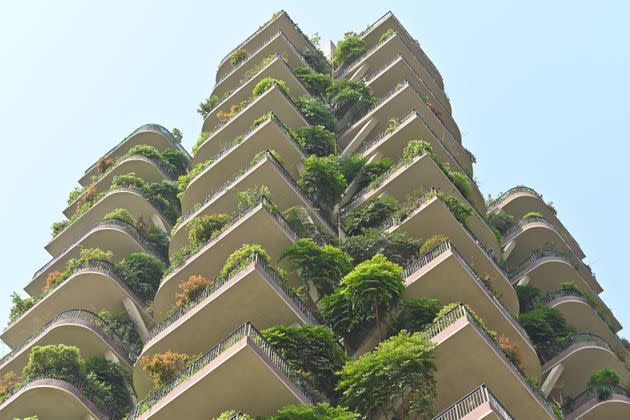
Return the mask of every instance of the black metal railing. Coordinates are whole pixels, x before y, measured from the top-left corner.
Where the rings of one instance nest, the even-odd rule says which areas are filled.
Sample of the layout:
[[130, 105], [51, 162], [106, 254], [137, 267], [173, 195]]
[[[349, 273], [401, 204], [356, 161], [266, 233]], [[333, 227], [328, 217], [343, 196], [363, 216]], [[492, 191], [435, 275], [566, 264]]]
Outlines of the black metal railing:
[[496, 415], [502, 420], [513, 420], [513, 418], [506, 408], [501, 404], [488, 388], [486, 385], [483, 384], [478, 387], [443, 411], [432, 420], [458, 420], [463, 418], [470, 413], [483, 404], [489, 403]]
[[509, 271], [509, 275], [512, 280], [513, 278], [513, 283], [520, 279], [525, 272], [530, 270], [533, 266], [539, 263], [539, 262], [548, 258], [559, 259], [572, 266], [574, 266], [570, 259], [565, 255], [558, 251], [554, 249], [543, 249], [545, 250], [540, 250], [533, 253], [525, 260], [521, 263], [515, 268]]
[[594, 334], [583, 332], [581, 333], [573, 334], [567, 337], [563, 340], [561, 342], [539, 351], [539, 356], [543, 364], [548, 362], [562, 353], [571, 347], [578, 344], [587, 343], [601, 347], [612, 352], [612, 351], [608, 344], [600, 337]]
[[488, 211], [492, 211], [494, 208], [498, 207], [501, 202], [508, 197], [513, 194], [520, 192], [525, 192], [533, 195], [537, 197], [544, 202], [544, 201], [541, 195], [531, 188], [522, 185], [518, 185], [502, 193], [495, 199], [487, 203]]
[[594, 399], [600, 400], [600, 397], [604, 396], [609, 398], [613, 395], [629, 396], [628, 391], [622, 387], [617, 385], [600, 385], [591, 387], [582, 392], [575, 397], [568, 399], [568, 402], [562, 407], [562, 411], [565, 416], [567, 416]]
[[503, 244], [507, 244], [522, 231], [525, 226], [532, 223], [536, 223], [541, 224], [555, 232], [556, 230], [552, 223], [551, 223], [544, 218], [536, 216], [530, 216], [532, 217], [522, 218], [518, 220], [509, 227], [503, 234]]

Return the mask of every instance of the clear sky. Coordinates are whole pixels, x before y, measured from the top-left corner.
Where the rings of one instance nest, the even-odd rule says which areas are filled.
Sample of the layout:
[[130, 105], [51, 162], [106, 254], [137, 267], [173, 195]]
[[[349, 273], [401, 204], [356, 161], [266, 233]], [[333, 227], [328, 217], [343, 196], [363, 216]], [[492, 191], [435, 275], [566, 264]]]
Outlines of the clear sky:
[[37, 1], [23, 0], [0, 2], [0, 119], [2, 152], [0, 174], [5, 186], [0, 208], [4, 237], [0, 244], [2, 275], [0, 287], [0, 325], [5, 325], [10, 305], [10, 293], [23, 287], [35, 271], [50, 258], [42, 247], [50, 238], [50, 223], [60, 219], [67, 195], [86, 168], [139, 125], [150, 121], [182, 130], [188, 151], [199, 133], [202, 121], [194, 109], [211, 91], [218, 61], [279, 9], [285, 9], [307, 34], [319, 33], [323, 39], [339, 40], [345, 31], [360, 31], [391, 8], [441, 71], [465, 145], [478, 157], [474, 173], [484, 194], [496, 194], [516, 184], [532, 186], [557, 207], [559, 216], [581, 245], [604, 290], [603, 297], [622, 324], [630, 327], [630, 290], [627, 271], [628, 253], [623, 245], [630, 236], [626, 211], [630, 205], [628, 186], [630, 94], [630, 3], [619, 1], [397, 1], [203, 1]]

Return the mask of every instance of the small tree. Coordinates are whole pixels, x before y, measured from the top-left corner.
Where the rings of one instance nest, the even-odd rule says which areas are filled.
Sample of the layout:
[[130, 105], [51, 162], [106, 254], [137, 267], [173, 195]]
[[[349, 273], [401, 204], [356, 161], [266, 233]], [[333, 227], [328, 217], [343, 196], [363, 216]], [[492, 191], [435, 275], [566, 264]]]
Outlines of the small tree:
[[353, 303], [349, 294], [345, 288], [338, 288], [331, 294], [323, 298], [321, 302], [323, 306], [321, 310], [321, 314], [326, 321], [331, 327], [335, 333], [345, 338], [344, 343], [346, 354], [349, 354], [350, 347], [348, 342], [348, 338], [352, 333], [363, 321], [361, 315], [354, 311]]
[[519, 305], [522, 312], [526, 312], [533, 308], [534, 305], [540, 296], [540, 290], [537, 288], [529, 284], [525, 285], [516, 285], [514, 288], [516, 292], [519, 301]]
[[333, 133], [320, 125], [316, 125], [299, 128], [293, 131], [293, 135], [296, 140], [308, 155], [315, 155], [321, 157], [330, 155], [335, 153], [335, 137]]
[[347, 363], [341, 371], [338, 390], [342, 392], [341, 403], [366, 417], [375, 418], [382, 416], [387, 419], [406, 419], [410, 418], [431, 419], [434, 413], [432, 401], [436, 394], [436, 382], [434, 378], [435, 364], [435, 356], [434, 345], [421, 333], [402, 332], [379, 344], [375, 350]]
[[349, 212], [345, 218], [345, 229], [348, 234], [353, 235], [360, 233], [365, 228], [375, 228], [380, 226], [389, 218], [393, 216], [399, 207], [399, 203], [397, 199], [389, 197], [376, 197], [368, 200], [366, 204]]
[[283, 92], [289, 96], [289, 90], [284, 81], [276, 79], [272, 77], [266, 77], [261, 79], [254, 88], [252, 92], [253, 97], [257, 97], [261, 95], [271, 88], [274, 84]]
[[363, 81], [354, 81], [341, 79], [339, 80], [334, 80], [327, 90], [328, 101], [330, 104], [336, 117], [340, 119], [348, 114], [351, 119], [365, 111], [377, 101], [377, 97], [373, 96], [371, 88], [366, 85]]
[[187, 280], [181, 282], [178, 286], [179, 291], [175, 293], [177, 298], [176, 307], [182, 306], [190, 302], [200, 291], [209, 286], [212, 282], [202, 276], [197, 275], [193, 275]]
[[269, 420], [355, 420], [359, 418], [358, 414], [352, 412], [345, 407], [340, 406], [336, 407], [331, 406], [327, 403], [318, 403], [314, 405], [296, 405], [286, 406], [278, 410], [278, 414], [269, 418]]
[[177, 142], [177, 143], [181, 143], [181, 141], [183, 137], [183, 135], [179, 129], [175, 128], [174, 128], [170, 131]]
[[230, 215], [223, 213], [217, 213], [219, 214], [204, 215], [193, 218], [189, 225], [188, 236], [190, 244], [194, 247], [200, 247], [213, 237], [214, 234], [222, 229], [231, 219]]
[[150, 374], [153, 380], [154, 385], [154, 389], [159, 389], [178, 375], [181, 371], [185, 369], [188, 364], [194, 361], [194, 356], [183, 353], [176, 353], [169, 351], [162, 353], [157, 353], [149, 357], [143, 356], [140, 360], [144, 370]]
[[404, 292], [403, 270], [400, 266], [390, 261], [383, 254], [378, 254], [371, 258], [357, 265], [350, 273], [343, 277], [340, 284], [347, 292], [355, 310], [366, 320], [375, 319], [381, 340], [383, 339], [382, 322], [385, 315], [400, 302]]
[[387, 232], [380, 228], [363, 228], [361, 234], [348, 237], [343, 246], [343, 250], [347, 252], [353, 259], [355, 263], [359, 263], [368, 259], [379, 253], [385, 255], [391, 262], [404, 266], [418, 255], [419, 242], [411, 238], [405, 232]]
[[317, 98], [309, 96], [302, 96], [296, 100], [296, 104], [304, 116], [311, 125], [320, 125], [331, 131], [334, 131], [337, 123], [336, 119], [329, 106], [321, 100]]
[[209, 97], [205, 100], [199, 104], [197, 111], [203, 118], [206, 118], [207, 116], [213, 109], [219, 100], [218, 96], [214, 95]]
[[588, 387], [595, 387], [597, 396], [599, 400], [604, 400], [610, 398], [612, 391], [609, 387], [619, 385], [620, 380], [620, 376], [614, 369], [610, 368], [604, 368], [594, 372], [590, 377], [588, 383]]
[[337, 157], [333, 156], [323, 157], [311, 156], [305, 160], [303, 169], [299, 183], [305, 192], [327, 208], [332, 209], [339, 201], [347, 186], [346, 182], [341, 170], [341, 166]]
[[437, 299], [418, 298], [420, 299], [411, 299], [403, 300], [400, 306], [401, 311], [392, 327], [392, 333], [396, 334], [402, 330], [406, 330], [410, 332], [421, 332], [428, 324], [432, 323], [442, 307]]
[[123, 274], [123, 280], [132, 291], [141, 299], [145, 301], [152, 300], [159, 286], [166, 267], [162, 261], [150, 255], [143, 253], [132, 253], [125, 257], [117, 266]]
[[257, 244], [243, 244], [240, 248], [235, 251], [229, 256], [220, 273], [222, 277], [228, 276], [230, 274], [238, 267], [247, 261], [256, 253], [268, 264], [271, 262], [271, 258], [264, 248]]
[[22, 373], [23, 379], [27, 379], [42, 375], [47, 375], [68, 378], [77, 377], [81, 372], [81, 362], [79, 349], [76, 347], [60, 344], [56, 345], [36, 346], [30, 351], [28, 362], [24, 368]]
[[549, 308], [541, 305], [530, 311], [519, 316], [519, 321], [530, 337], [536, 346], [539, 353], [546, 356], [550, 356], [555, 344], [559, 343], [571, 333], [576, 330], [567, 324], [566, 320], [560, 311], [556, 308]]
[[350, 63], [367, 51], [367, 47], [365, 41], [358, 37], [356, 33], [352, 32], [348, 32], [344, 34], [344, 39], [338, 42], [337, 46], [333, 52], [333, 62], [337, 67]]
[[311, 95], [321, 98], [325, 98], [327, 90], [332, 83], [332, 79], [329, 75], [318, 73], [313, 73], [308, 67], [299, 67], [292, 69], [296, 75], [302, 82]]

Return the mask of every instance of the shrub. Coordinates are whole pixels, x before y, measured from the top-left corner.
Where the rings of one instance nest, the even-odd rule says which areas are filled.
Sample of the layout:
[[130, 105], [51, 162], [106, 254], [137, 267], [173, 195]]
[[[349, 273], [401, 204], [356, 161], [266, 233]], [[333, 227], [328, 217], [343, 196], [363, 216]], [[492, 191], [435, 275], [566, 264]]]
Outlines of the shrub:
[[178, 185], [179, 191], [185, 191], [192, 180], [194, 178], [204, 171], [208, 167], [213, 163], [213, 159], [209, 159], [205, 161], [195, 165], [191, 170], [191, 171], [178, 177]]
[[315, 155], [321, 157], [330, 155], [335, 153], [336, 146], [334, 134], [319, 124], [314, 126], [309, 126], [296, 129], [292, 133], [296, 141], [304, 150], [309, 155]]
[[340, 406], [334, 407], [325, 402], [321, 404], [321, 402], [314, 405], [294, 405], [286, 406], [278, 410], [277, 415], [269, 417], [269, 420], [352, 420], [356, 420], [359, 418], [358, 414], [351, 412], [348, 408]]
[[366, 163], [358, 174], [356, 181], [358, 190], [369, 184], [377, 182], [385, 176], [388, 171], [394, 164], [393, 160], [388, 157], [383, 157], [383, 158]]
[[507, 337], [502, 334], [499, 338], [498, 343], [500, 347], [508, 359], [516, 366], [520, 369], [522, 369], [521, 362], [521, 354], [519, 346], [514, 342]]
[[132, 225], [136, 224], [135, 223], [135, 220], [128, 210], [124, 208], [117, 208], [103, 217], [103, 220], [108, 219], [115, 219], [119, 220], [124, 221]]
[[305, 86], [310, 94], [321, 98], [325, 98], [328, 87], [332, 84], [332, 78], [326, 74], [314, 73], [309, 69], [305, 67], [298, 67], [293, 69], [295, 74]]
[[251, 258], [253, 254], [257, 253], [267, 264], [271, 264], [271, 258], [264, 248], [256, 244], [243, 244], [240, 248], [235, 251], [229, 256], [220, 273], [220, 276], [226, 277]]
[[456, 219], [463, 224], [466, 224], [466, 220], [473, 214], [472, 208], [464, 204], [461, 204], [455, 197], [451, 195], [445, 196], [441, 193], [438, 193], [438, 195], [444, 202], [448, 207]]
[[466, 175], [461, 172], [457, 171], [451, 171], [449, 170], [446, 174], [451, 181], [459, 191], [464, 197], [469, 197], [472, 190], [472, 186], [469, 180]]
[[177, 299], [176, 303], [176, 307], [182, 306], [188, 303], [202, 290], [209, 286], [212, 282], [204, 277], [197, 275], [193, 275], [187, 280], [180, 282], [178, 286], [179, 290], [176, 294]]
[[209, 240], [214, 237], [215, 233], [221, 230], [231, 219], [230, 215], [223, 213], [217, 214], [203, 215], [193, 218], [190, 223], [188, 229], [188, 235], [189, 243], [194, 247], [200, 247]]
[[248, 51], [244, 49], [239, 48], [232, 52], [229, 59], [230, 64], [234, 67], [236, 67], [244, 61], [248, 56]]
[[197, 112], [205, 119], [207, 116], [214, 108], [219, 101], [219, 100], [218, 96], [214, 95], [207, 98], [207, 99], [200, 103], [198, 109], [197, 107]]
[[108, 322], [118, 336], [131, 345], [133, 351], [137, 354], [141, 352], [142, 348], [142, 343], [134, 322], [131, 319], [126, 311], [122, 311], [113, 313], [106, 310], [102, 310], [97, 315]]
[[24, 379], [47, 375], [52, 376], [69, 377], [77, 377], [81, 372], [81, 362], [79, 349], [76, 347], [59, 344], [57, 345], [34, 346], [30, 352], [28, 362], [23, 369], [22, 375]]
[[309, 195], [328, 209], [332, 209], [339, 201], [347, 186], [346, 181], [342, 173], [340, 162], [336, 156], [321, 157], [311, 156], [304, 161], [304, 168], [301, 173], [299, 184], [305, 191]]
[[322, 53], [318, 50], [306, 50], [301, 53], [307, 62], [316, 72], [321, 73], [326, 73], [330, 72], [330, 68], [329, 64], [327, 60]]
[[269, 112], [271, 113], [264, 114], [254, 120], [251, 125], [252, 128], [257, 126], [273, 117], [273, 113]]
[[383, 42], [384, 41], [391, 36], [395, 34], [395, 31], [391, 28], [390, 28], [382, 34], [379, 39], [379, 43]]
[[574, 328], [569, 326], [561, 312], [556, 308], [550, 308], [543, 306], [539, 306], [534, 309], [526, 313], [521, 314], [518, 319], [532, 341], [536, 346], [539, 353], [549, 357], [553, 351], [555, 345], [559, 343], [571, 333], [574, 332]]
[[423, 255], [445, 241], [448, 241], [448, 237], [443, 234], [437, 234], [430, 237], [424, 241], [419, 250], [419, 255]]
[[392, 133], [400, 124], [400, 119], [395, 117], [388, 119], [388, 124], [384, 132], [385, 135]]
[[183, 135], [180, 130], [176, 128], [172, 128], [171, 130], [171, 134], [172, 134], [174, 138], [177, 143], [181, 143], [181, 141], [183, 137]]
[[320, 125], [331, 131], [335, 131], [335, 129], [337, 122], [329, 106], [319, 99], [309, 96], [302, 96], [296, 100], [296, 104], [308, 122], [312, 125]]
[[[132, 401], [127, 389], [130, 382], [129, 373], [118, 363], [110, 361], [102, 357], [91, 357], [85, 360], [83, 368], [90, 378], [92, 376], [99, 382], [105, 385], [104, 389], [106, 393], [111, 395], [114, 405], [119, 412], [126, 413], [132, 408]], [[107, 401], [110, 395], [104, 395], [104, 399]]]
[[85, 188], [81, 186], [75, 186], [70, 192], [67, 199], [67, 203], [68, 205], [75, 201], [85, 190]]
[[199, 148], [209, 137], [211, 133], [209, 132], [201, 132], [191, 150], [193, 156], [195, 155]]
[[127, 256], [117, 265], [123, 274], [123, 280], [128, 287], [141, 299], [145, 301], [152, 300], [159, 286], [166, 267], [162, 261], [150, 255], [143, 253], [132, 253]]
[[229, 107], [229, 111], [225, 112], [220, 110], [215, 114], [221, 123], [225, 123], [231, 119], [236, 115], [245, 107], [246, 107], [249, 102], [248, 100], [244, 100], [239, 103], [233, 104]]
[[186, 173], [189, 165], [189, 158], [182, 152], [178, 150], [172, 149], [167, 149], [161, 152], [162, 160], [170, 165], [174, 168], [174, 176], [179, 176]]
[[158, 252], [166, 256], [168, 250], [169, 242], [169, 238], [167, 234], [159, 228], [155, 226], [150, 226], [148, 229], [146, 228], [142, 230], [143, 235], [148, 242], [155, 247]]
[[404, 149], [403, 154], [403, 158], [406, 162], [410, 160], [417, 156], [421, 155], [425, 153], [431, 154], [433, 153], [432, 148], [429, 142], [422, 140], [410, 140], [407, 145]]
[[[322, 316], [335, 332], [337, 334], [346, 338], [363, 322], [361, 315], [354, 311], [353, 303], [348, 292], [345, 288], [338, 288], [331, 294], [324, 297], [321, 301], [322, 305], [321, 314]], [[348, 349], [348, 339], [344, 340], [344, 346]]]
[[114, 160], [110, 158], [102, 158], [97, 162], [96, 166], [97, 172], [100, 175], [104, 174], [113, 164], [114, 166]]
[[353, 155], [341, 161], [342, 171], [343, 175], [346, 180], [347, 184], [350, 184], [360, 172], [363, 167], [367, 162], [367, 158], [360, 155]]
[[72, 222], [69, 220], [61, 220], [63, 221], [54, 222], [51, 227], [52, 234], [52, 238], [56, 236], [70, 224]]
[[401, 311], [396, 320], [393, 324], [391, 329], [393, 334], [397, 334], [402, 330], [406, 330], [410, 332], [421, 332], [426, 326], [432, 322], [439, 312], [442, 306], [437, 299], [420, 298], [418, 299], [409, 299], [403, 300], [400, 306]]
[[238, 203], [237, 207], [239, 211], [256, 206], [261, 202], [263, 196], [267, 198], [271, 198], [271, 192], [269, 188], [264, 185], [256, 187], [252, 187], [246, 190], [242, 191], [237, 191], [235, 192]]
[[194, 356], [183, 353], [176, 353], [169, 351], [162, 353], [156, 353], [149, 357], [143, 356], [140, 360], [144, 370], [148, 372], [152, 378], [155, 390], [162, 387], [177, 376], [181, 371], [185, 369], [187, 365], [194, 361]]
[[365, 41], [360, 38], [353, 32], [344, 33], [344, 39], [338, 42], [337, 46], [333, 52], [333, 63], [339, 67], [345, 64], [349, 64], [367, 51], [367, 47]]
[[215, 420], [232, 420], [236, 419], [241, 420], [255, 420], [250, 415], [236, 410], [229, 410], [222, 413], [217, 417], [212, 419]]
[[487, 221], [490, 226], [496, 229], [500, 232], [505, 232], [515, 221], [514, 217], [502, 210], [498, 210], [500, 211], [490, 213], [487, 217]]
[[0, 400], [4, 398], [1, 398], [10, 390], [15, 387], [18, 383], [18, 379], [16, 373], [12, 371], [7, 371], [4, 375], [0, 381]]
[[374, 228], [382, 225], [385, 221], [393, 216], [399, 207], [398, 199], [386, 197], [376, 197], [368, 200], [365, 205], [354, 209], [348, 213], [345, 219], [345, 229], [348, 234], [353, 235], [360, 233], [364, 228]]
[[379, 253], [382, 254], [391, 261], [403, 266], [416, 257], [418, 253], [419, 245], [417, 241], [411, 238], [405, 232], [387, 232], [379, 228], [364, 228], [360, 234], [348, 237], [343, 246], [343, 250], [349, 254], [353, 259], [355, 263], [359, 263], [368, 259]]
[[64, 280], [64, 276], [62, 272], [57, 271], [53, 271], [49, 273], [48, 272], [45, 285], [42, 292], [46, 293], [54, 288]]
[[10, 309], [9, 322], [12, 322], [16, 320], [29, 309], [36, 304], [39, 299], [36, 297], [31, 297], [21, 298], [17, 292], [13, 292], [11, 295], [11, 299], [12, 305]]
[[593, 372], [588, 381], [588, 387], [599, 386], [612, 386], [619, 385], [620, 381], [620, 377], [618, 373], [614, 369], [610, 368], [603, 368]]
[[276, 79], [272, 77], [265, 77], [258, 82], [254, 88], [252, 92], [253, 97], [257, 97], [261, 95], [271, 88], [274, 84], [280, 90], [287, 95], [289, 95], [289, 90], [284, 81]]
[[159, 151], [154, 147], [149, 145], [143, 144], [139, 144], [132, 147], [124, 156], [140, 156], [145, 157], [149, 159], [157, 161], [161, 161], [161, 155]]
[[334, 80], [327, 90], [328, 101], [332, 108], [336, 117], [340, 119], [349, 114], [349, 118], [352, 120], [372, 106], [379, 99], [372, 95], [372, 90], [362, 81], [354, 81], [341, 79], [339, 80]]
[[521, 312], [526, 312], [533, 308], [536, 302], [540, 296], [540, 290], [534, 286], [527, 284], [529, 285], [518, 285], [514, 286], [519, 302]]
[[87, 206], [92, 204], [98, 196], [96, 189], [94, 185], [90, 185], [80, 197], [77, 201], [75, 207], [75, 212], [80, 213], [84, 212]]
[[64, 273], [65, 278], [69, 277], [70, 274], [84, 265], [89, 264], [96, 261], [103, 261], [112, 264], [114, 263], [114, 254], [110, 251], [104, 251], [98, 248], [84, 248], [80, 250], [79, 257], [70, 259], [67, 263]]
[[541, 213], [537, 212], [528, 212], [522, 216], [522, 219], [535, 218], [544, 218], [544, 217]]

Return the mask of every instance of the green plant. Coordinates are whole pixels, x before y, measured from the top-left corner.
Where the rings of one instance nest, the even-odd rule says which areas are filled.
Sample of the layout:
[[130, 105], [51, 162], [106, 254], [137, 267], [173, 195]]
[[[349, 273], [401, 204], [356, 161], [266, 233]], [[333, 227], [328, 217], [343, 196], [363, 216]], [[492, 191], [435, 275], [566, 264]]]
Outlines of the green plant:
[[78, 376], [81, 372], [81, 362], [79, 349], [77, 347], [60, 344], [58, 345], [34, 346], [30, 352], [28, 362], [21, 373], [24, 378], [32, 378], [45, 375], [64, 377], [73, 377]]
[[307, 62], [316, 72], [321, 73], [325, 73], [330, 72], [330, 66], [327, 59], [326, 59], [321, 51], [317, 50], [305, 50], [301, 53]]
[[528, 334], [530, 338], [535, 345], [539, 353], [548, 354], [553, 351], [554, 347], [570, 334], [576, 330], [567, 324], [566, 320], [560, 311], [556, 308], [550, 308], [540, 305], [528, 312], [520, 315], [518, 319], [521, 324]]
[[564, 415], [559, 406], [554, 403], [551, 404], [555, 417], [559, 420], [563, 420], [564, 419]]
[[620, 376], [614, 369], [607, 367], [594, 371], [590, 377], [588, 381], [588, 387], [601, 386], [610, 386], [619, 385], [620, 381]]
[[529, 285], [518, 285], [514, 286], [519, 302], [519, 305], [521, 309], [521, 312], [526, 312], [533, 308], [535, 304], [538, 300], [540, 296], [540, 290], [534, 286], [527, 284]]
[[205, 161], [197, 164], [186, 174], [179, 176], [178, 181], [178, 187], [180, 192], [185, 191], [191, 181], [201, 173], [214, 162], [211, 158]]
[[360, 38], [353, 32], [348, 32], [344, 34], [344, 39], [338, 42], [337, 46], [333, 52], [333, 63], [339, 67], [345, 64], [351, 63], [354, 60], [366, 52], [367, 48], [365, 41]]
[[[331, 328], [339, 335], [347, 338], [363, 321], [360, 315], [354, 311], [353, 303], [348, 292], [345, 288], [338, 288], [331, 294], [324, 297], [321, 301], [322, 305], [321, 314]], [[348, 352], [348, 340], [344, 340], [344, 346]]]
[[391, 261], [403, 266], [416, 257], [418, 253], [419, 245], [417, 241], [413, 239], [403, 232], [387, 232], [379, 228], [364, 228], [360, 234], [348, 237], [342, 248], [352, 257], [356, 264], [368, 259], [379, 253], [384, 255]]
[[112, 327], [115, 333], [126, 342], [130, 344], [133, 351], [138, 355], [142, 349], [142, 343], [138, 332], [134, 323], [131, 319], [126, 311], [122, 311], [113, 313], [106, 310], [102, 310], [97, 315], [108, 322]]
[[419, 255], [423, 255], [445, 241], [448, 241], [448, 237], [443, 234], [437, 234], [430, 237], [424, 241], [419, 250]]
[[312, 125], [319, 125], [324, 126], [327, 130], [334, 131], [337, 124], [336, 119], [328, 104], [317, 98], [310, 96], [302, 96], [296, 100], [296, 104], [308, 122]]
[[103, 220], [110, 219], [115, 219], [124, 221], [132, 225], [135, 225], [135, 220], [128, 210], [124, 208], [117, 208], [103, 217]]
[[448, 170], [446, 174], [451, 181], [462, 195], [468, 198], [472, 190], [472, 186], [467, 176], [461, 172], [457, 171], [452, 171]]
[[338, 203], [347, 186], [346, 181], [342, 173], [339, 160], [336, 156], [318, 157], [313, 155], [304, 160], [304, 168], [301, 173], [299, 184], [304, 190], [309, 195], [326, 208], [331, 209]]
[[433, 321], [439, 312], [442, 306], [437, 299], [420, 298], [418, 299], [404, 299], [399, 306], [401, 310], [400, 313], [392, 325], [391, 330], [391, 334], [397, 334], [402, 330], [406, 330], [410, 332], [421, 332], [429, 324]]
[[218, 96], [214, 95], [207, 98], [207, 99], [200, 103], [198, 109], [197, 107], [197, 112], [205, 119], [210, 112], [214, 109], [219, 100]]
[[201, 145], [202, 144], [208, 139], [211, 133], [209, 132], [203, 131], [205, 132], [201, 132], [191, 150], [193, 156], [195, 155]]
[[504, 232], [515, 222], [515, 218], [502, 210], [498, 210], [498, 211], [490, 213], [487, 217], [487, 221], [490, 226], [496, 229], [500, 232]]
[[365, 417], [374, 418], [396, 418], [405, 419], [412, 418], [431, 419], [434, 413], [432, 401], [436, 394], [436, 382], [434, 377], [435, 365], [435, 346], [421, 333], [410, 333], [403, 331], [385, 341], [381, 342], [375, 350], [347, 363], [340, 372], [340, 381], [337, 389], [342, 392], [341, 403]]
[[240, 248], [235, 251], [229, 256], [220, 273], [220, 277], [226, 277], [245, 262], [249, 260], [256, 252], [267, 264], [271, 264], [271, 258], [264, 248], [256, 244], [243, 244]]
[[396, 130], [396, 129], [400, 124], [400, 119], [395, 117], [393, 117], [388, 120], [388, 122], [387, 126], [384, 132], [385, 135], [389, 134]]
[[384, 157], [377, 160], [370, 161], [364, 165], [355, 180], [358, 190], [370, 184], [377, 184], [388, 175], [388, 171], [393, 167], [394, 163], [392, 159], [388, 157]]
[[143, 253], [133, 253], [128, 255], [121, 261], [117, 264], [117, 268], [121, 271], [124, 283], [140, 298], [145, 301], [152, 300], [159, 286], [166, 267], [162, 261], [150, 255]]
[[171, 380], [175, 378], [181, 371], [185, 369], [187, 365], [194, 361], [194, 356], [186, 353], [177, 353], [169, 351], [163, 353], [156, 353], [149, 357], [144, 355], [139, 361], [143, 367], [153, 379], [154, 389], [158, 389], [162, 387]]
[[273, 118], [273, 113], [269, 112], [271, 113], [264, 114], [254, 120], [251, 125], [252, 128], [257, 126], [270, 119]]
[[254, 419], [251, 415], [235, 410], [229, 410], [222, 413], [217, 417], [212, 419], [215, 420], [231, 420], [235, 419], [244, 420], [254, 420]]
[[335, 389], [338, 379], [336, 372], [342, 368], [346, 359], [344, 353], [338, 345], [335, 336], [330, 328], [323, 326], [276, 326], [262, 331], [262, 335], [272, 346], [289, 364], [293, 368], [303, 375], [312, 387], [324, 393], [330, 400], [334, 401], [338, 398]]
[[269, 188], [265, 185], [260, 185], [241, 191], [237, 191], [235, 192], [238, 203], [237, 207], [239, 211], [256, 206], [261, 203], [262, 197], [271, 198], [271, 192]]
[[84, 361], [82, 368], [88, 378], [93, 379], [97, 382], [104, 385], [105, 392], [110, 395], [106, 395], [103, 402], [109, 401], [111, 395], [111, 399], [118, 411], [124, 413], [129, 411], [132, 407], [133, 403], [128, 391], [128, 384], [130, 384], [130, 377], [129, 372], [118, 363], [99, 357], [94, 356], [89, 358]]
[[236, 67], [244, 61], [248, 56], [248, 51], [244, 49], [240, 48], [239, 48], [232, 52], [229, 59], [230, 64], [234, 67]]
[[178, 176], [187, 172], [189, 165], [189, 158], [181, 151], [169, 148], [161, 152], [161, 158], [162, 162], [171, 165], [174, 169], [174, 175]]
[[[498, 336], [496, 331], [489, 329], [484, 320], [476, 314], [476, 312], [467, 304], [463, 304], [468, 314], [476, 324], [480, 326], [491, 338], [494, 341], [498, 344]], [[442, 318], [450, 312], [457, 307], [462, 304], [459, 302], [453, 302], [442, 307], [432, 322], [436, 322]]]
[[289, 89], [284, 81], [276, 79], [272, 77], [265, 77], [258, 82], [254, 88], [252, 92], [253, 97], [257, 97], [261, 95], [271, 88], [274, 85], [280, 90], [287, 95], [289, 95]]
[[448, 207], [451, 212], [456, 219], [463, 224], [466, 224], [466, 220], [473, 214], [472, 208], [464, 204], [461, 204], [454, 196], [450, 195], [445, 196], [441, 193], [437, 194]]
[[183, 136], [182, 132], [178, 129], [176, 128], [172, 128], [171, 130], [171, 134], [172, 134], [174, 138], [177, 143], [181, 143]]
[[388, 219], [393, 216], [399, 207], [399, 203], [397, 199], [388, 197], [375, 197], [370, 199], [362, 206], [354, 209], [348, 213], [344, 220], [346, 232], [350, 235], [354, 235], [359, 233], [366, 228], [375, 228], [382, 225]]
[[327, 89], [331, 86], [333, 79], [329, 75], [318, 73], [314, 73], [306, 67], [298, 67], [292, 69], [295, 74], [305, 86], [309, 93], [322, 99], [326, 98]]
[[34, 305], [39, 299], [36, 297], [29, 297], [23, 298], [16, 292], [11, 293], [11, 299], [12, 305], [10, 311], [9, 317], [9, 321], [12, 322], [19, 318], [23, 314]]
[[514, 342], [507, 337], [501, 334], [498, 339], [499, 346], [508, 359], [516, 366], [520, 369], [522, 369], [521, 362], [522, 355], [519, 346]]
[[343, 175], [346, 180], [347, 184], [350, 184], [360, 172], [363, 167], [367, 162], [367, 158], [360, 155], [352, 155], [347, 158], [341, 161], [342, 171]]
[[328, 88], [326, 94], [330, 105], [336, 117], [340, 119], [346, 116], [351, 120], [365, 111], [379, 100], [372, 94], [372, 90], [362, 81], [356, 81], [341, 79], [334, 80]]
[[291, 132], [296, 141], [304, 150], [309, 155], [315, 155], [321, 157], [330, 155], [335, 153], [336, 146], [334, 134], [330, 131], [320, 125], [316, 125], [299, 128]]
[[231, 220], [231, 216], [224, 213], [218, 213], [220, 214], [202, 215], [198, 216], [192, 219], [188, 226], [188, 239], [191, 246], [198, 248], [206, 243]]
[[382, 34], [379, 39], [379, 43], [383, 42], [385, 40], [396, 33], [395, 32], [392, 28], [390, 28]]
[[544, 218], [544, 217], [541, 213], [537, 212], [528, 212], [522, 216], [522, 219], [535, 218]]
[[81, 186], [75, 186], [70, 192], [67, 199], [67, 203], [68, 205], [75, 201], [85, 190], [85, 188]]
[[286, 406], [278, 410], [277, 415], [269, 417], [268, 420], [355, 420], [359, 419], [358, 414], [351, 412], [348, 408], [340, 406], [333, 407], [326, 402], [322, 403], [321, 402], [313, 405], [294, 405]]
[[425, 153], [432, 155], [433, 153], [432, 147], [429, 142], [422, 140], [410, 140], [407, 145], [404, 149], [403, 154], [403, 158], [405, 161], [409, 161], [415, 157], [421, 155]]

